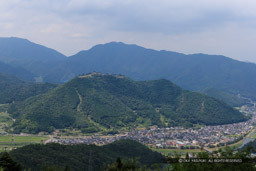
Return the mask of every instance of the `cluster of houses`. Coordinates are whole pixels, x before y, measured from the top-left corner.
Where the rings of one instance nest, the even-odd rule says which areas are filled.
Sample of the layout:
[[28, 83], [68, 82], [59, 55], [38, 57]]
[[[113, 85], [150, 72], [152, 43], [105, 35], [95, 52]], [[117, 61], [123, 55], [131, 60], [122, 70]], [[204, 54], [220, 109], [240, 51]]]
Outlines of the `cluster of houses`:
[[[47, 141], [50, 142], [54, 142], [64, 144], [90, 144], [103, 145], [111, 143], [117, 140], [124, 139], [131, 139], [135, 140], [152, 147], [157, 148], [199, 148], [203, 146], [206, 147], [213, 147], [221, 145], [229, 144], [233, 143], [238, 140], [241, 139], [253, 129], [256, 122], [256, 115], [255, 111], [249, 113], [253, 114], [252, 118], [248, 121], [239, 123], [223, 125], [213, 126], [204, 126], [200, 128], [196, 129], [190, 128], [186, 129], [181, 127], [161, 128], [157, 128], [156, 126], [149, 127], [151, 128], [147, 130], [135, 130], [131, 132], [127, 132], [120, 134], [115, 135], [101, 136], [98, 134], [91, 136], [82, 137], [78, 138], [68, 138], [64, 139], [60, 138], [54, 138]], [[246, 109], [247, 111], [252, 109]]]

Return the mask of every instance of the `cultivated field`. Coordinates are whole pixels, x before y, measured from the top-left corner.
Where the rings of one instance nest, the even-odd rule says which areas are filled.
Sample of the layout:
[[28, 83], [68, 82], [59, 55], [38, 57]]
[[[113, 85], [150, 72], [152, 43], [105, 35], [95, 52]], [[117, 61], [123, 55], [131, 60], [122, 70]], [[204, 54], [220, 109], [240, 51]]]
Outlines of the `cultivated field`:
[[25, 136], [15, 135], [13, 136], [0, 136], [0, 151], [7, 151], [20, 147], [30, 144], [37, 143], [43, 143], [46, 139], [47, 141], [48, 137], [40, 136]]

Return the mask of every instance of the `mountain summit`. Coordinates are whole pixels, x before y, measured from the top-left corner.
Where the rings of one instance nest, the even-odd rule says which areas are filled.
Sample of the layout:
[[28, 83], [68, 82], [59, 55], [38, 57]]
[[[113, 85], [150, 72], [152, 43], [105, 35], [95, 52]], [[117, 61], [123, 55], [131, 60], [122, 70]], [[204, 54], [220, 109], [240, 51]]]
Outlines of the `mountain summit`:
[[219, 55], [213, 55], [199, 54], [187, 55], [179, 53], [167, 51], [159, 51], [148, 49], [135, 45], [129, 45], [118, 42], [113, 42], [101, 45], [97, 45], [86, 51], [82, 51], [73, 56], [69, 57], [66, 62], [62, 63], [54, 69], [54, 72], [50, 75], [48, 75], [49, 81], [59, 79], [60, 81], [64, 80], [68, 80], [76, 75], [83, 73], [88, 73], [94, 71], [105, 73], [122, 74], [136, 80], [152, 80], [164, 78], [173, 82], [183, 88], [196, 91], [202, 91], [207, 88], [212, 88], [232, 94], [240, 94], [240, 95], [252, 98], [256, 98], [256, 71], [256, 64], [237, 61], [227, 57]]
[[23, 102], [13, 104], [9, 111], [17, 120], [14, 127], [17, 132], [30, 132], [34, 133], [42, 131], [47, 131], [51, 132], [55, 127], [59, 129], [69, 127], [80, 128], [86, 132], [93, 132], [126, 129], [156, 125], [160, 127], [183, 126], [189, 127], [194, 124], [215, 125], [245, 121], [246, 119], [243, 115], [229, 106], [213, 98], [197, 93], [185, 91], [171, 82], [164, 79], [149, 81], [134, 81], [121, 75], [117, 75], [96, 73], [91, 73], [86, 75], [81, 75], [70, 81], [52, 90], [45, 94], [33, 97], [28, 99]]
[[[10, 38], [0, 38], [0, 61], [1, 61], [14, 67], [21, 68], [22, 68], [28, 71], [36, 76], [43, 76], [53, 69], [53, 67], [57, 65], [60, 62], [65, 60], [66, 56], [54, 50], [38, 44], [28, 41], [30, 40], [12, 37]], [[29, 77], [25, 77], [26, 81], [31, 79]]]
[[7, 63], [13, 67], [18, 67], [25, 70], [24, 74], [14, 74], [20, 78], [29, 77], [28, 80], [31, 80], [31, 76], [38, 77], [47, 82], [62, 83], [67, 81], [83, 73], [87, 73], [95, 71], [103, 73], [121, 74], [129, 77], [135, 80], [145, 80], [166, 79], [171, 81], [185, 89], [204, 92], [205, 89], [212, 88], [219, 92], [224, 92], [229, 94], [229, 96], [235, 95], [234, 97], [238, 95], [256, 99], [256, 64], [237, 61], [227, 57], [218, 55], [195, 54], [191, 55], [187, 55], [179, 53], [167, 51], [159, 51], [148, 49], [135, 45], [130, 45], [119, 42], [113, 42], [95, 46], [88, 50], [80, 52], [67, 58], [63, 55], [49, 48], [36, 44], [24, 39], [12, 38], [0, 38], [0, 62]]

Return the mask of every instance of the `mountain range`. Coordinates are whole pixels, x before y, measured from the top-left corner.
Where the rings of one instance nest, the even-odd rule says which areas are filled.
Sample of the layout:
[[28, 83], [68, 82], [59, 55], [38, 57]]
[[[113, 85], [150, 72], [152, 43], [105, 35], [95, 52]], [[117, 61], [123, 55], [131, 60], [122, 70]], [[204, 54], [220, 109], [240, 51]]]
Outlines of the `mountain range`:
[[[8, 67], [7, 74], [13, 74], [22, 79], [28, 80], [35, 79], [38, 81], [57, 83], [62, 83], [67, 81], [82, 73], [89, 73], [95, 71], [103, 73], [109, 73], [125, 75], [135, 80], [143, 80], [166, 79], [171, 81], [185, 89], [202, 92], [206, 89], [210, 88], [227, 93], [235, 98], [239, 95], [256, 99], [256, 64], [238, 61], [224, 56], [216, 55], [197, 54], [187, 55], [180, 53], [165, 51], [159, 51], [148, 49], [135, 45], [129, 45], [119, 42], [113, 42], [95, 46], [88, 50], [82, 51], [72, 56], [68, 57], [54, 50], [31, 42], [25, 39], [15, 38], [0, 38], [0, 62], [4, 63], [5, 67]], [[14, 71], [19, 69], [19, 73]]]
[[[229, 124], [247, 121], [252, 116], [241, 113], [233, 107], [245, 104], [247, 100], [256, 100], [256, 64], [237, 61], [227, 57], [218, 55], [195, 54], [189, 55], [167, 51], [159, 51], [148, 49], [135, 45], [129, 45], [119, 42], [113, 42], [95, 46], [88, 50], [82, 51], [72, 56], [68, 57], [54, 50], [27, 40], [13, 37], [11, 38], [0, 38], [0, 101], [2, 120], [3, 129], [10, 133], [29, 133], [34, 134], [72, 131], [81, 134], [91, 135], [95, 133], [102, 135], [119, 133], [134, 130], [148, 129], [152, 126], [157, 126], [161, 128], [181, 126], [187, 128], [209, 125], [216, 125]], [[4, 169], [15, 166], [30, 170], [93, 170], [99, 170], [117, 168], [131, 166], [148, 167], [154, 170], [161, 167], [155, 163], [163, 163], [167, 161], [162, 155], [135, 141], [122, 139], [113, 143], [101, 146], [89, 145], [63, 145], [50, 143], [46, 145], [38, 144], [33, 144], [10, 151], [11, 158], [7, 152], [1, 154], [1, 165]], [[207, 155], [199, 153], [198, 157]], [[171, 169], [177, 166], [172, 164]], [[189, 171], [190, 166], [186, 165]]]
[[85, 75], [81, 75], [43, 94], [31, 97], [23, 101], [17, 102], [12, 104], [8, 111], [16, 120], [13, 126], [16, 133], [20, 132], [37, 133], [43, 131], [51, 132], [55, 129], [73, 128], [77, 128], [86, 133], [127, 130], [135, 128], [145, 128], [154, 125], [161, 127], [166, 127], [181, 126], [190, 127], [194, 125], [218, 125], [244, 121], [248, 119], [242, 114], [228, 105], [218, 100], [202, 94], [188, 91], [182, 89], [168, 80], [164, 79], [149, 81], [134, 81], [124, 76], [119, 75], [96, 73], [92, 73]]

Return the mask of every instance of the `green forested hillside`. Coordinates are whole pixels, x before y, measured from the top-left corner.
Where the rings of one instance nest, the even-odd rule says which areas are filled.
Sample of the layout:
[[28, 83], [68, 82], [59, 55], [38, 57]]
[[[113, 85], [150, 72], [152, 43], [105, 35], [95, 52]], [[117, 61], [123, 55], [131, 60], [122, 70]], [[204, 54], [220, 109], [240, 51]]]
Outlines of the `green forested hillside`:
[[120, 140], [110, 144], [102, 146], [88, 145], [83, 144], [79, 145], [65, 145], [55, 144], [39, 145], [39, 144], [22, 147], [12, 151], [9, 154], [6, 152], [0, 154], [0, 167], [5, 170], [18, 171], [26, 169], [27, 170], [36, 171], [40, 170], [45, 171], [64, 171], [68, 170], [72, 171], [81, 170], [88, 170], [99, 171], [103, 170], [110, 171], [125, 170], [123, 171], [132, 170], [143, 170], [147, 171], [156, 170], [172, 170], [176, 171], [207, 170], [237, 170], [241, 171], [248, 170], [255, 170], [255, 157], [251, 157], [252, 152], [254, 151], [253, 148], [248, 146], [243, 149], [238, 151], [234, 151], [234, 148], [228, 147], [214, 151], [212, 154], [202, 151], [198, 153], [194, 154], [193, 158], [186, 157], [186, 159], [176, 154], [175, 158], [171, 157], [164, 158], [161, 154], [152, 151], [145, 146], [135, 141], [129, 140]]
[[91, 154], [91, 166], [92, 170], [99, 171], [104, 169], [107, 165], [112, 163], [119, 157], [123, 159], [132, 159], [138, 158], [139, 164], [149, 166], [155, 163], [161, 163], [166, 162], [164, 158], [160, 153], [154, 152], [145, 146], [135, 141], [129, 140], [120, 140], [108, 145], [100, 146], [80, 144], [82, 145], [62, 145], [58, 144], [36, 145], [30, 145], [14, 150], [10, 152], [11, 156], [13, 157], [27, 169], [31, 168], [33, 171], [37, 171], [42, 169], [48, 166], [60, 168], [56, 170], [64, 170], [64, 168], [68, 166], [70, 169], [72, 171], [88, 170], [90, 158]]
[[245, 100], [240, 97], [237, 95], [232, 94], [228, 93], [227, 92], [212, 88], [207, 88], [202, 91], [202, 93], [203, 93], [207, 95], [223, 101], [228, 104], [232, 106], [243, 106], [241, 105], [245, 104]]
[[213, 98], [204, 95], [183, 90], [169, 81], [168, 80], [142, 81], [137, 82], [120, 75], [108, 75], [96, 73], [80, 76], [52, 90], [45, 94], [36, 96], [28, 99], [23, 102], [12, 104], [9, 111], [16, 120], [14, 127], [15, 132], [27, 132], [36, 133], [42, 131], [52, 132], [54, 128], [62, 128], [71, 127], [80, 128], [85, 132], [106, 131], [112, 129], [127, 129], [137, 127], [146, 127], [152, 125], [158, 125], [159, 127], [183, 125], [188, 127], [194, 124], [217, 125], [243, 121], [247, 119], [240, 113], [224, 103]]
[[31, 83], [25, 82], [13, 76], [11, 76], [0, 73], [0, 104], [7, 103], [11, 103], [11, 102], [23, 100], [29, 97], [34, 96], [39, 94], [44, 93], [53, 88], [57, 86], [56, 85], [48, 83]]

